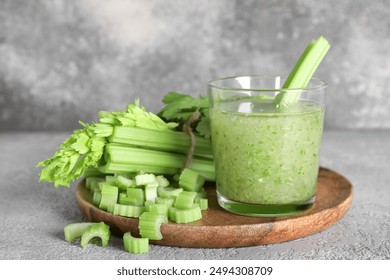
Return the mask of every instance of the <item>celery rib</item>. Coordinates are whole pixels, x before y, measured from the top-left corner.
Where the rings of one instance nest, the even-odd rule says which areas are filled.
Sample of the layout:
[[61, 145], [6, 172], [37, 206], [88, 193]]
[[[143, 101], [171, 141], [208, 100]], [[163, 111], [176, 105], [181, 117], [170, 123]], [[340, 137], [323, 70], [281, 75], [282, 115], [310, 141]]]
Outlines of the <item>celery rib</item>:
[[285, 89], [298, 89], [294, 91], [282, 91], [276, 96], [275, 101], [276, 105], [280, 106], [283, 105], [287, 105], [291, 103], [297, 102], [302, 91], [301, 89], [305, 88], [308, 84], [314, 73], [325, 56], [330, 47], [329, 43], [322, 35], [316, 40], [312, 40], [308, 45], [300, 57], [297, 62], [284, 84], [282, 88]]
[[[150, 150], [132, 147], [119, 146], [112, 144], [106, 145], [105, 153], [106, 165], [101, 167], [101, 171], [105, 173], [138, 172], [137, 171], [142, 170], [148, 173], [173, 175], [178, 173], [183, 166], [186, 160], [186, 156], [179, 154]], [[209, 181], [215, 181], [215, 171], [214, 162], [209, 159], [202, 159], [195, 157], [193, 158], [190, 168], [197, 172]]]
[[[178, 152], [186, 154], [190, 146], [190, 140], [186, 134], [182, 132], [169, 130], [153, 130], [134, 127], [129, 127], [115, 126], [112, 134], [109, 138], [109, 142], [122, 144], [145, 148], [148, 149], [154, 149], [163, 151]], [[201, 137], [197, 136], [196, 139], [195, 155], [212, 155], [212, 151], [211, 142]]]

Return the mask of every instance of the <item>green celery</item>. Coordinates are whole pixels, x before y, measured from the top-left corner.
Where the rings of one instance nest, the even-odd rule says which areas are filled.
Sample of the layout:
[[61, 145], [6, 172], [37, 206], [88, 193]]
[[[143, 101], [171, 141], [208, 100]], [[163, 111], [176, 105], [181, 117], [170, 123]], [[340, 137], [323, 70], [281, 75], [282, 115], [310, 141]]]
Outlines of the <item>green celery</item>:
[[154, 203], [157, 196], [157, 186], [151, 184], [147, 184], [144, 189], [145, 195], [145, 200]]
[[155, 201], [156, 204], [166, 204], [168, 209], [173, 206], [175, 199], [174, 197], [157, 197]]
[[[122, 204], [129, 204], [139, 206], [143, 206], [145, 201], [145, 193], [143, 189], [139, 188], [128, 188], [127, 191], [127, 199], [125, 199], [126, 202]], [[122, 203], [121, 201], [120, 203]]]
[[137, 186], [147, 185], [148, 184], [157, 182], [156, 178], [154, 174], [143, 174], [135, 176], [135, 181]]
[[166, 187], [158, 187], [157, 192], [159, 197], [162, 198], [166, 198], [177, 197], [179, 193], [180, 193], [184, 190], [182, 188]]
[[160, 230], [161, 224], [168, 223], [168, 222], [167, 218], [163, 215], [161, 215], [149, 212], [144, 212], [139, 218], [139, 229], [140, 235], [144, 238], [148, 238], [151, 240], [161, 240], [163, 237]]
[[189, 209], [193, 207], [194, 201], [197, 194], [196, 192], [184, 191], [182, 192], [180, 192], [176, 198], [174, 205], [175, 208], [180, 209]]
[[98, 222], [100, 223], [93, 223], [88, 227], [86, 228], [82, 234], [80, 243], [81, 247], [86, 247], [92, 240], [96, 239], [96, 238], [101, 240], [101, 241], [100, 245], [103, 247], [107, 246], [111, 235], [109, 226], [107, 225], [103, 222]]
[[131, 232], [126, 232], [123, 236], [123, 241], [125, 250], [130, 253], [135, 254], [140, 254], [147, 253], [149, 250], [149, 239], [147, 238], [138, 238], [131, 236]]
[[195, 197], [195, 203], [199, 204], [200, 209], [203, 210], [207, 210], [208, 208], [208, 199], [206, 198], [201, 198], [197, 197], [196, 199]]
[[168, 217], [168, 204], [163, 204], [153, 203], [148, 201], [146, 202], [145, 203], [145, 211], [157, 214], [164, 215], [167, 219]]
[[118, 175], [115, 180], [115, 185], [121, 190], [125, 190], [130, 187], [134, 187], [135, 185], [134, 181], [130, 179], [120, 175]]
[[100, 191], [96, 191], [94, 192], [93, 193], [93, 205], [97, 206], [98, 207], [100, 203], [101, 199], [102, 196]]
[[156, 179], [158, 183], [159, 188], [160, 187], [168, 187], [170, 184], [169, 180], [162, 175], [158, 175], [157, 177], [156, 175]]
[[101, 197], [99, 205], [99, 208], [103, 210], [107, 210], [108, 206], [113, 203], [116, 203], [118, 199], [118, 195], [119, 191], [117, 187], [109, 185], [104, 185], [102, 188], [101, 193]]
[[141, 206], [129, 205], [120, 204], [116, 203], [111, 206], [112, 214], [120, 216], [137, 218], [145, 211], [145, 207]]
[[92, 190], [91, 189], [93, 185], [104, 181], [104, 178], [98, 177], [87, 177], [85, 180], [85, 185], [88, 190]]
[[[159, 168], [165, 173], [160, 173], [160, 174], [173, 175], [177, 173], [183, 166], [186, 160], [186, 156], [179, 154], [150, 150], [132, 147], [119, 146], [112, 144], [106, 145], [105, 153], [106, 165], [101, 167], [103, 172], [108, 173], [131, 172], [138, 170], [142, 170], [149, 173], [159, 174], [157, 168]], [[202, 175], [206, 180], [215, 181], [215, 172], [214, 163], [212, 160], [194, 157], [191, 164], [190, 168]]]
[[75, 239], [81, 237], [83, 233], [88, 227], [92, 225], [92, 223], [86, 222], [82, 223], [77, 223], [69, 224], [64, 227], [64, 235], [65, 239], [67, 242], [71, 242]]
[[196, 221], [201, 219], [202, 217], [201, 210], [199, 206], [200, 205], [194, 205], [192, 208], [188, 209], [180, 209], [173, 207], [169, 209], [169, 219], [177, 223], [188, 223]]
[[205, 178], [203, 176], [199, 175], [199, 173], [189, 168], [185, 168], [182, 172], [179, 178], [179, 186], [183, 188], [184, 190], [189, 191], [194, 191], [196, 192], [200, 190], [203, 186], [205, 182]]

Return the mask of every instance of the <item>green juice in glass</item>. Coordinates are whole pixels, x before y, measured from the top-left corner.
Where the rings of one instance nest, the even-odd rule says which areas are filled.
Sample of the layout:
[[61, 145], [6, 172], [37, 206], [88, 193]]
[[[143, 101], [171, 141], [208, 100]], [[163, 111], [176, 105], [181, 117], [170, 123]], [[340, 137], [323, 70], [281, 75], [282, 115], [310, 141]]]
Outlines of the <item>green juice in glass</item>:
[[212, 139], [216, 172], [217, 191], [219, 203], [228, 211], [251, 215], [251, 213], [259, 212], [263, 213], [256, 216], [279, 216], [292, 214], [311, 206], [314, 200], [319, 168], [319, 157], [324, 117], [324, 107], [317, 104], [313, 101], [298, 101], [286, 110], [277, 109], [272, 98], [262, 100], [247, 100], [225, 101], [210, 109], [210, 116], [212, 132]]

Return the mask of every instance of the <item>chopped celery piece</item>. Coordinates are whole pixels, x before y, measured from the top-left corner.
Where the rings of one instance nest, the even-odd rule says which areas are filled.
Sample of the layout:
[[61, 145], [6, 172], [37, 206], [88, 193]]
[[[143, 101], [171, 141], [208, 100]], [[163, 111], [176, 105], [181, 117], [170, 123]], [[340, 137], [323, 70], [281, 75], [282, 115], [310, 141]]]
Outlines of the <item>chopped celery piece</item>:
[[114, 183], [115, 179], [116, 179], [115, 176], [108, 175], [105, 177], [105, 181], [108, 182]]
[[193, 191], [197, 192], [203, 186], [205, 182], [205, 178], [195, 171], [190, 169], [191, 168], [185, 168], [182, 172], [179, 178], [179, 186], [183, 188], [184, 190], [189, 191]]
[[92, 223], [86, 222], [82, 223], [77, 223], [69, 224], [64, 227], [64, 235], [65, 239], [67, 242], [71, 242], [75, 239], [81, 237], [82, 234], [86, 229], [87, 228], [92, 225]]
[[148, 184], [157, 182], [154, 174], [143, 174], [135, 176], [136, 185], [139, 186], [147, 185]]
[[195, 198], [195, 203], [199, 204], [199, 206], [201, 210], [207, 210], [208, 208], [208, 199], [206, 198]]
[[166, 204], [168, 208], [172, 207], [174, 203], [175, 199], [174, 197], [166, 197], [168, 198], [157, 197], [155, 201], [156, 204]]
[[141, 206], [129, 205], [120, 204], [116, 203], [110, 205], [111, 211], [108, 211], [115, 215], [121, 216], [128, 217], [138, 218], [144, 212], [145, 208], [146, 207]]
[[119, 192], [117, 187], [108, 185], [103, 185], [101, 192], [101, 199], [99, 204], [99, 208], [103, 210], [107, 210], [109, 204], [116, 203], [118, 199], [118, 194]]
[[139, 231], [142, 237], [144, 238], [148, 238], [151, 240], [161, 240], [163, 237], [160, 230], [161, 224], [166, 223], [168, 223], [168, 219], [163, 215], [153, 213], [149, 212], [144, 212], [139, 218]]
[[[131, 127], [127, 127], [115, 126], [109, 141], [112, 143], [117, 143], [155, 150], [168, 151], [177, 153], [186, 154], [190, 146], [190, 138], [183, 132], [167, 130], [154, 130]], [[196, 145], [194, 155], [212, 155], [212, 148], [210, 140], [206, 139], [202, 137], [196, 136]]]
[[121, 190], [125, 190], [130, 187], [134, 187], [135, 185], [134, 181], [130, 179], [120, 175], [118, 175], [115, 180], [115, 185]]
[[81, 236], [81, 240], [80, 243], [81, 247], [85, 247], [93, 240], [97, 238], [101, 240], [101, 241], [100, 245], [103, 247], [108, 245], [109, 240], [110, 236], [111, 235], [109, 226], [104, 223], [105, 222], [102, 222], [98, 223], [93, 223], [88, 227], [85, 229]]
[[102, 196], [100, 191], [95, 191], [93, 194], [93, 200], [92, 198], [93, 204], [94, 205], [98, 207], [100, 203], [101, 199]]
[[138, 172], [141, 170], [148, 170], [148, 172], [156, 174], [174, 174], [180, 170], [176, 168], [175, 168], [156, 166], [149, 165], [131, 164], [114, 163], [110, 160], [108, 160], [104, 166], [100, 166], [100, 170], [103, 172], [108, 173], [129, 172]]
[[149, 239], [147, 238], [138, 238], [131, 236], [131, 232], [126, 232], [123, 236], [123, 241], [125, 250], [130, 253], [135, 254], [140, 254], [147, 253], [149, 250]]
[[145, 195], [145, 200], [148, 201], [152, 202], [154, 203], [157, 196], [157, 186], [151, 185], [151, 187], [148, 183], [148, 185], [146, 185], [144, 189]]
[[329, 43], [322, 35], [316, 40], [312, 40], [308, 45], [298, 60], [282, 88], [287, 89], [298, 89], [295, 91], [282, 91], [276, 96], [275, 101], [276, 105], [280, 107], [283, 105], [288, 107], [288, 104], [292, 103], [297, 102], [302, 91], [301, 89], [305, 88], [308, 84], [314, 73], [325, 56], [330, 47]]
[[139, 188], [127, 188], [127, 197], [126, 201], [129, 203], [122, 203], [125, 204], [129, 204], [139, 206], [143, 206], [145, 201], [145, 194], [143, 189]]
[[182, 188], [166, 187], [158, 187], [157, 192], [159, 197], [164, 198], [177, 197], [179, 193], [180, 193], [184, 190]]
[[157, 177], [156, 175], [156, 180], [158, 184], [159, 187], [168, 187], [170, 184], [169, 180], [162, 175], [158, 175]]
[[207, 193], [205, 189], [203, 188], [199, 188], [201, 189], [197, 191], [197, 198], [207, 198]]
[[145, 211], [148, 212], [156, 214], [164, 215], [167, 219], [168, 217], [168, 204], [160, 204], [152, 203], [147, 201], [145, 204]]
[[[186, 156], [185, 155], [167, 152], [156, 151], [132, 147], [119, 146], [113, 143], [111, 143], [106, 145], [105, 152], [106, 165], [101, 167], [101, 171], [107, 173], [136, 172], [140, 170], [143, 170], [148, 173], [171, 175], [177, 174], [184, 164], [186, 160]], [[191, 164], [190, 168], [198, 173], [210, 181], [215, 181], [215, 169], [213, 160], [209, 159], [194, 157]]]
[[191, 209], [193, 206], [195, 198], [197, 194], [196, 192], [182, 191], [184, 192], [179, 193], [175, 200], [174, 207], [180, 209]]
[[188, 223], [196, 221], [201, 219], [202, 217], [201, 210], [199, 206], [200, 205], [195, 205], [195, 206], [189, 209], [180, 209], [173, 207], [169, 209], [169, 219], [177, 223]]
[[103, 182], [104, 180], [104, 178], [98, 177], [87, 177], [85, 180], [85, 185], [88, 190], [91, 190], [92, 186], [100, 182]]

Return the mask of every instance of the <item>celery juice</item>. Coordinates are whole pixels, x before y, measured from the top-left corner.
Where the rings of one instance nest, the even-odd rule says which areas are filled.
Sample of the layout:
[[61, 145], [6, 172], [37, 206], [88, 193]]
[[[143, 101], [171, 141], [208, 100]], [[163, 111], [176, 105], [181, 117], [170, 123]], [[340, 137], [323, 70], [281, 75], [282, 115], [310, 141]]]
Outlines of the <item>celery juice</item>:
[[313, 101], [299, 101], [293, 104], [287, 109], [283, 110], [277, 109], [272, 99], [262, 100], [250, 100], [226, 101], [210, 109], [212, 140], [216, 170], [216, 177], [218, 198], [221, 206], [230, 211], [241, 213], [259, 211], [250, 207], [262, 207], [263, 216], [267, 216], [268, 211], [271, 216], [278, 216], [278, 210], [282, 215], [291, 214], [296, 210], [303, 210], [299, 207], [310, 207], [314, 200], [319, 166], [319, 157], [323, 126], [324, 108]]

